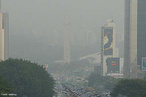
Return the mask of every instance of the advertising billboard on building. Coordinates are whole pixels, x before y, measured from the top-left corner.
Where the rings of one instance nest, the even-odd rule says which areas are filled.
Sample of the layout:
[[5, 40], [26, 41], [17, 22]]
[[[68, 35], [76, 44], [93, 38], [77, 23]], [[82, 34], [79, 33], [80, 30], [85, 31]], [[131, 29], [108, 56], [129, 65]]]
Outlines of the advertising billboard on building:
[[120, 58], [115, 58], [111, 57], [113, 58], [108, 58], [106, 59], [107, 69], [107, 73], [120, 73]]
[[113, 55], [113, 29], [105, 28], [104, 31], [104, 55]]
[[142, 71], [146, 71], [146, 58], [142, 58]]

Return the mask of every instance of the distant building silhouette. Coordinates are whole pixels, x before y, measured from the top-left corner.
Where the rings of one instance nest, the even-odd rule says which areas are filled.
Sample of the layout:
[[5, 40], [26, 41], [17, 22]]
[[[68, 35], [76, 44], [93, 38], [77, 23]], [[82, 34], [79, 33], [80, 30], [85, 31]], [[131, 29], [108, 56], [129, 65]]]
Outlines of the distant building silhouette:
[[64, 62], [65, 64], [69, 64], [70, 62], [70, 24], [69, 17], [67, 16], [65, 21], [65, 25], [64, 38]]

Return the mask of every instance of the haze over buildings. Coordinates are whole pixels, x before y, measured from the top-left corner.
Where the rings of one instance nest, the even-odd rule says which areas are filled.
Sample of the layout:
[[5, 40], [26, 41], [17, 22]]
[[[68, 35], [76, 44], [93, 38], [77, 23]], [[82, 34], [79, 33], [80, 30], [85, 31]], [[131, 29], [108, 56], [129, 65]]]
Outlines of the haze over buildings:
[[64, 26], [65, 16], [68, 15], [70, 16], [70, 23], [71, 21], [70, 32], [72, 37], [71, 40], [71, 59], [76, 60], [80, 57], [86, 55], [96, 53], [100, 50], [100, 40], [101, 24], [104, 24], [106, 20], [110, 18], [116, 21], [117, 29], [117, 33], [123, 34], [124, 6], [124, 0], [28, 0], [3, 0], [3, 9], [9, 11], [10, 21], [10, 52], [10, 57], [22, 58], [34, 61], [39, 63], [44, 64], [48, 63], [48, 61], [63, 60], [63, 40]]
[[71, 60], [70, 57], [70, 36], [71, 38], [70, 33], [70, 28], [71, 22], [70, 24], [69, 16], [67, 16], [65, 21], [65, 25], [64, 38], [64, 62], [65, 64], [69, 64]]

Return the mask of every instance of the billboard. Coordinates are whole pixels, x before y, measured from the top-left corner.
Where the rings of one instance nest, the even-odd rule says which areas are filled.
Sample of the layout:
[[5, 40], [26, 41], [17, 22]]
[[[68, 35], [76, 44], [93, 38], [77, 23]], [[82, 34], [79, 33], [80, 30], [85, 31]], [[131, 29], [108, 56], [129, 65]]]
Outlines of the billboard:
[[107, 69], [107, 73], [120, 73], [120, 58], [115, 58], [111, 57], [113, 58], [108, 58], [106, 59]]
[[142, 58], [142, 71], [146, 71], [146, 58]]
[[113, 29], [109, 29], [108, 27], [108, 29], [104, 28], [104, 42], [103, 40], [104, 46], [104, 55], [113, 55]]

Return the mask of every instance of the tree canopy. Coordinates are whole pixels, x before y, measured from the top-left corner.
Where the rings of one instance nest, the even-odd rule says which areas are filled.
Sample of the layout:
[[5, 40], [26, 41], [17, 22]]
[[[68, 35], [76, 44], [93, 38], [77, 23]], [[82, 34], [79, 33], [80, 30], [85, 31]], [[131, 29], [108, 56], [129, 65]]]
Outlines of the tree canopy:
[[88, 86], [90, 87], [94, 87], [98, 92], [107, 91], [105, 90], [110, 91], [111, 91], [114, 86], [118, 81], [119, 80], [109, 76], [102, 76], [94, 72], [93, 73], [92, 72], [88, 78]]
[[[0, 76], [0, 97], [3, 97], [3, 94], [10, 94], [14, 91], [13, 90], [10, 84], [7, 82]], [[8, 97], [10, 96], [6, 96], [4, 97]]]
[[111, 92], [112, 97], [117, 97], [119, 94], [121, 97], [125, 96], [130, 97], [146, 97], [146, 80], [138, 79], [124, 79], [122, 80], [121, 80], [117, 83], [113, 89], [112, 94]]
[[52, 97], [54, 94], [53, 87], [54, 89], [54, 81], [52, 77], [43, 69], [43, 67], [38, 65], [38, 64], [30, 62], [30, 61], [19, 59], [11, 59], [4, 61], [0, 62], [0, 74], [4, 79], [5, 80], [9, 81], [12, 85], [14, 89], [14, 91], [17, 95], [19, 97], [27, 96], [28, 97]]

